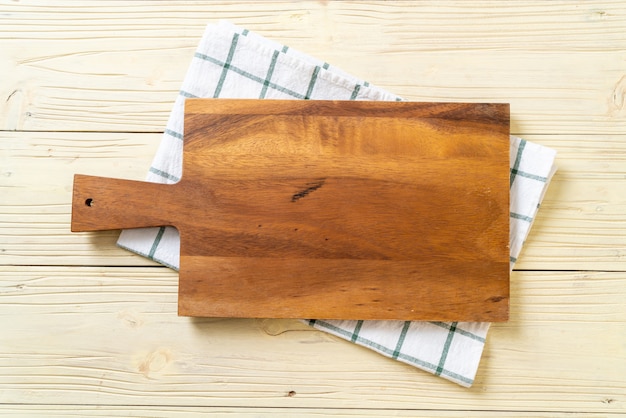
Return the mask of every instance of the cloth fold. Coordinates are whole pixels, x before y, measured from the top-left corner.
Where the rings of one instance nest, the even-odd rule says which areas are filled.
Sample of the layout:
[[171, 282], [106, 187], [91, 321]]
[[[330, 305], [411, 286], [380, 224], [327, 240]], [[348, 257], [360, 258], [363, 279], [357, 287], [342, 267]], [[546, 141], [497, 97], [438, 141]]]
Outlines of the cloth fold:
[[[354, 77], [335, 67], [225, 21], [208, 25], [193, 58], [180, 91], [176, 99], [159, 148], [147, 175], [148, 182], [175, 183], [182, 177], [182, 162], [184, 102], [188, 97], [338, 100], [374, 100], [401, 101], [400, 97]], [[377, 321], [311, 319], [303, 321], [316, 328], [375, 351], [383, 355], [414, 366], [467, 387], [473, 383], [483, 350], [490, 323], [478, 322]], [[554, 163], [555, 151], [519, 138], [511, 137], [510, 218], [510, 260], [512, 268], [521, 250], [545, 191], [555, 170]], [[119, 246], [175, 269], [179, 266], [179, 238], [176, 229], [168, 227], [123, 230], [118, 241]]]

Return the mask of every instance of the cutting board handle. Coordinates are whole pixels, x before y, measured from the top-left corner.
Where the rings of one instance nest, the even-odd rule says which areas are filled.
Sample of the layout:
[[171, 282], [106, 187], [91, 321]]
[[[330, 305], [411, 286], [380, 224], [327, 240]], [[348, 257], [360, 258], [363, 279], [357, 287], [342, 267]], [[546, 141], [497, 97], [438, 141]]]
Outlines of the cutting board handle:
[[171, 185], [82, 175], [75, 175], [74, 180], [72, 206], [71, 231], [78, 232], [161, 226], [171, 225], [167, 210], [159, 203], [170, 201], [174, 198], [173, 194], [177, 188], [175, 184]]

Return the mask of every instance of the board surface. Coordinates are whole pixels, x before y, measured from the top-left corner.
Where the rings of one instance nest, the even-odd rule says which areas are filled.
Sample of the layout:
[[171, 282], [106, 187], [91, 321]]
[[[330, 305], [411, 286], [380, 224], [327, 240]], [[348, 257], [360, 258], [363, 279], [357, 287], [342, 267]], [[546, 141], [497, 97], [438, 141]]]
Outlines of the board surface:
[[508, 319], [509, 277], [508, 227], [509, 223], [509, 110], [507, 104], [483, 104], [192, 99], [186, 101], [182, 180], [174, 186], [76, 175], [71, 230], [78, 231], [169, 225], [175, 226], [181, 235], [179, 294], [179, 314], [187, 316], [428, 320], [500, 321]]

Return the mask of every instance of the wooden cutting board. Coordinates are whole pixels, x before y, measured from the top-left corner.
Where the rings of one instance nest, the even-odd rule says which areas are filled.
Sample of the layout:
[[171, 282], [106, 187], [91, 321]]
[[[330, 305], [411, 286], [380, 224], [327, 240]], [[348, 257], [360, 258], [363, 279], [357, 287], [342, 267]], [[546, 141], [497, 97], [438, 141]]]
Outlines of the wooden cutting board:
[[509, 108], [508, 104], [467, 104], [435, 103], [190, 99], [186, 102], [182, 181], [169, 185], [76, 175], [72, 202], [72, 232], [170, 225], [180, 232], [179, 312], [180, 316], [477, 321], [504, 321], [508, 319], [509, 285]]

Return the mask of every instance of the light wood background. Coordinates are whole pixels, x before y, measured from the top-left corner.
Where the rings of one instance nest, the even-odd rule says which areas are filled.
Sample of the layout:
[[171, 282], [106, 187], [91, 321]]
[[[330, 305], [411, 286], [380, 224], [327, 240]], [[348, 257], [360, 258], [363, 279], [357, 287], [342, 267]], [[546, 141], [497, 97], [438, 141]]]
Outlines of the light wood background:
[[[504, 417], [592, 417], [626, 415], [626, 2], [616, 1], [279, 2], [163, 1], [69, 1], [1, 0], [0, 5], [0, 413], [9, 416], [201, 416], [209, 412], [222, 415]], [[71, 234], [69, 228], [72, 177], [74, 173], [144, 179], [175, 97], [206, 23], [226, 19], [324, 60], [411, 100], [511, 102], [513, 133], [558, 150], [558, 170], [512, 278], [511, 321], [492, 326], [475, 385], [469, 390], [304, 326], [295, 320], [198, 320], [176, 317], [177, 274], [114, 246], [118, 233]]]

